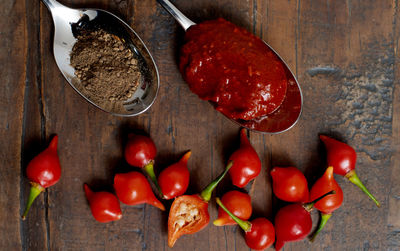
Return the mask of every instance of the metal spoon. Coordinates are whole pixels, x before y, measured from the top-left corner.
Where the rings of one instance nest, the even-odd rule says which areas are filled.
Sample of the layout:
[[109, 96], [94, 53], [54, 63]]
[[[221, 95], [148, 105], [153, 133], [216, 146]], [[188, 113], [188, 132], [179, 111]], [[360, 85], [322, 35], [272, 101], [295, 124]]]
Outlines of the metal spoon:
[[[286, 75], [288, 82], [286, 97], [280, 107], [273, 113], [258, 119], [249, 121], [239, 120], [231, 120], [242, 126], [252, 130], [264, 133], [275, 134], [287, 131], [295, 125], [299, 119], [302, 111], [303, 98], [300, 86], [294, 75], [285, 62], [278, 54], [275, 50], [273, 50], [264, 40], [264, 42], [277, 56], [281, 61], [285, 69]], [[179, 11], [169, 0], [157, 0], [176, 20], [182, 27], [186, 31], [192, 26], [196, 24]]]
[[[157, 68], [151, 55], [143, 42], [140, 38], [130, 26], [113, 14], [103, 10], [95, 9], [75, 9], [69, 8], [61, 4], [54, 0], [42, 0], [43, 2], [51, 12], [55, 27], [53, 48], [54, 52], [54, 56], [59, 69], [72, 87], [84, 98], [89, 102], [99, 108], [114, 115], [123, 116], [134, 116], [142, 113], [148, 109], [154, 102], [158, 92], [159, 86], [159, 77]], [[70, 55], [74, 45], [77, 40], [76, 37], [79, 31], [89, 27], [100, 28], [122, 39], [135, 55], [138, 60], [140, 70], [142, 74], [139, 86], [133, 95], [128, 100], [120, 102], [115, 102], [104, 105], [97, 104], [77, 89], [77, 84], [80, 80], [74, 74], [75, 70], [70, 64]]]

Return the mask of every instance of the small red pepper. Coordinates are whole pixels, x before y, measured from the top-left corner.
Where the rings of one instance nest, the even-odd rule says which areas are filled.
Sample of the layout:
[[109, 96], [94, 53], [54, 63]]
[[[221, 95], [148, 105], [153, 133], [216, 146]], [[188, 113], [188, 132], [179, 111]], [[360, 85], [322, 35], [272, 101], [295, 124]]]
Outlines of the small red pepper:
[[147, 174], [155, 185], [161, 194], [161, 190], [158, 184], [156, 176], [154, 172], [154, 159], [157, 153], [157, 149], [153, 140], [149, 137], [142, 135], [138, 135], [132, 133], [128, 135], [128, 141], [126, 145], [124, 153], [127, 163], [132, 166], [142, 168]]
[[225, 169], [225, 171], [206, 187], [200, 194], [190, 195], [183, 195], [175, 198], [175, 199], [171, 206], [168, 221], [168, 246], [173, 247], [178, 238], [186, 234], [193, 234], [201, 230], [207, 226], [210, 220], [208, 209], [208, 203], [210, 200], [213, 191], [223, 178], [232, 166], [232, 162], [229, 162]]
[[307, 202], [309, 198], [309, 194], [308, 185], [307, 181], [304, 175], [301, 171], [294, 167], [275, 167], [270, 171], [273, 183], [273, 191], [276, 197], [284, 201], [293, 202]]
[[321, 212], [321, 219], [317, 231], [313, 235], [309, 241], [313, 241], [332, 215], [332, 212], [339, 208], [343, 201], [343, 192], [339, 185], [334, 178], [333, 171], [333, 167], [328, 167], [323, 176], [317, 180], [311, 189], [310, 194], [310, 200], [314, 200], [326, 193], [334, 189], [335, 194], [329, 195], [314, 204], [314, 208], [315, 208]]
[[[251, 217], [252, 211], [251, 199], [249, 195], [245, 193], [238, 191], [233, 190], [226, 193], [222, 196], [221, 201], [230, 212], [242, 220], [247, 220]], [[231, 225], [235, 225], [236, 223], [225, 211], [221, 206], [218, 210], [218, 219], [214, 220], [213, 224], [217, 226]]]
[[168, 167], [161, 172], [158, 177], [158, 182], [162, 192], [164, 199], [171, 199], [184, 194], [188, 188], [190, 175], [187, 165], [188, 160], [191, 155], [191, 151], [189, 151], [176, 163]]
[[216, 201], [219, 206], [245, 231], [245, 240], [248, 247], [252, 249], [259, 250], [263, 250], [269, 247], [274, 243], [275, 239], [275, 230], [273, 225], [268, 219], [264, 218], [257, 218], [251, 221], [252, 222], [242, 220], [229, 211], [224, 205], [219, 198], [216, 198]]
[[164, 211], [165, 209], [164, 205], [156, 198], [146, 177], [139, 172], [133, 171], [128, 173], [120, 173], [115, 175], [114, 180], [114, 188], [117, 196], [120, 201], [125, 204], [130, 205], [134, 205], [146, 203], [154, 206]]
[[104, 223], [121, 219], [122, 214], [119, 201], [115, 195], [109, 192], [104, 191], [98, 192], [93, 192], [87, 184], [84, 184], [84, 188], [86, 197], [88, 199], [93, 217], [98, 221]]
[[58, 182], [61, 176], [61, 168], [59, 158], [57, 152], [58, 137], [56, 134], [51, 141], [47, 149], [42, 152], [33, 158], [29, 163], [27, 167], [26, 173], [28, 178], [31, 182], [31, 187], [27, 205], [22, 217], [23, 221], [25, 219], [33, 202], [37, 197], [44, 189], [54, 185]]
[[314, 204], [318, 201], [331, 194], [335, 194], [335, 191], [331, 191], [311, 202], [306, 204], [297, 203], [288, 205], [284, 207], [279, 210], [275, 217], [275, 224], [276, 238], [275, 249], [278, 251], [284, 246], [285, 242], [298, 241], [303, 239], [310, 233], [312, 226], [312, 220], [310, 214]]
[[350, 146], [344, 143], [324, 135], [320, 135], [320, 139], [324, 142], [327, 150], [327, 156], [328, 166], [333, 166], [333, 172], [342, 176], [346, 177], [351, 182], [357, 186], [373, 200], [378, 207], [380, 207], [380, 203], [378, 201], [368, 190], [363, 184], [357, 175], [355, 171], [356, 161], [357, 155], [354, 149]]
[[258, 176], [261, 170], [261, 162], [256, 152], [252, 146], [249, 141], [246, 133], [246, 129], [242, 128], [240, 131], [240, 148], [233, 153], [228, 160], [235, 162], [229, 172], [232, 180], [233, 185], [238, 186], [236, 187], [242, 188], [246, 186], [250, 181]]

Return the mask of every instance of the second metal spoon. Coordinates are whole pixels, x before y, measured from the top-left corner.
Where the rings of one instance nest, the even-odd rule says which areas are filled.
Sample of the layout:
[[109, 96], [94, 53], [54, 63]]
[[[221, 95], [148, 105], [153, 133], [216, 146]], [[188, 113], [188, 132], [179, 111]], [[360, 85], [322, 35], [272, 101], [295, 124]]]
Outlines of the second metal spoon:
[[[296, 124], [300, 117], [302, 110], [303, 98], [300, 86], [297, 80], [285, 62], [278, 54], [275, 50], [273, 50], [264, 40], [264, 42], [277, 56], [281, 61], [283, 66], [284, 66], [288, 83], [287, 91], [285, 99], [279, 108], [273, 113], [259, 119], [247, 121], [241, 120], [232, 120], [236, 123], [251, 130], [272, 134], [280, 133], [288, 130]], [[196, 24], [179, 11], [169, 0], [157, 0], [176, 20], [182, 27], [186, 31], [192, 26]]]

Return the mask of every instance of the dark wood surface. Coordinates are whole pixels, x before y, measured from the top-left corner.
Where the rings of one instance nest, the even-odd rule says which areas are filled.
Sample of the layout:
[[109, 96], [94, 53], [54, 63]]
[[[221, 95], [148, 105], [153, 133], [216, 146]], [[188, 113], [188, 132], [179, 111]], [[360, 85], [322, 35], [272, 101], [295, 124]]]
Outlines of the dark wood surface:
[[[52, 54], [53, 25], [49, 12], [39, 0], [2, 0], [0, 4], [0, 103], [1, 178], [0, 183], [0, 250], [169, 250], [166, 240], [167, 213], [147, 205], [129, 207], [123, 205], [123, 218], [117, 222], [106, 224], [97, 223], [91, 215], [82, 187], [85, 182], [97, 189], [111, 189], [114, 173], [130, 169], [123, 160], [122, 149], [128, 133], [137, 131], [150, 134], [158, 146], [157, 171], [174, 162], [188, 149], [194, 151], [188, 165], [192, 176], [189, 193], [196, 193], [221, 172], [228, 157], [238, 146], [238, 127], [191, 93], [177, 69], [177, 51], [182, 40], [183, 31], [172, 18], [153, 0], [63, 0], [64, 4], [74, 7], [95, 7], [111, 11], [126, 20], [144, 40], [154, 57], [160, 72], [161, 86], [158, 98], [150, 110], [138, 117], [120, 118], [105, 113], [88, 104], [68, 85], [58, 70]], [[343, 206], [337, 210], [315, 242], [302, 241], [286, 245], [284, 250], [400, 250], [400, 162], [399, 158], [400, 130], [399, 50], [400, 26], [399, 5], [398, 0], [328, 0], [324, 1], [298, 0], [175, 0], [175, 5], [196, 22], [219, 17], [223, 17], [255, 33], [277, 50], [294, 71], [303, 89], [304, 107], [301, 119], [295, 127], [286, 133], [276, 135], [250, 134], [251, 140], [263, 163], [262, 173], [248, 189], [252, 197], [255, 216], [265, 216], [272, 220], [280, 203], [272, 195], [269, 171], [273, 166], [293, 165], [304, 171], [311, 185], [323, 172], [325, 167], [325, 151], [318, 139], [318, 133], [328, 133], [353, 145], [358, 153], [357, 172], [369, 189], [383, 203], [380, 209], [352, 184], [338, 176], [337, 179], [345, 194]], [[30, 159], [44, 149], [55, 132], [59, 135], [59, 154], [63, 170], [60, 182], [38, 197], [25, 222], [20, 219], [29, 191], [29, 183], [25, 176], [26, 166]], [[215, 227], [211, 224], [196, 235], [181, 237], [173, 250], [248, 250], [240, 230], [236, 227]], [[220, 195], [232, 188], [228, 177], [215, 191]], [[215, 203], [211, 201], [210, 214], [213, 220], [217, 214]], [[313, 211], [313, 219], [317, 220], [317, 213]]]

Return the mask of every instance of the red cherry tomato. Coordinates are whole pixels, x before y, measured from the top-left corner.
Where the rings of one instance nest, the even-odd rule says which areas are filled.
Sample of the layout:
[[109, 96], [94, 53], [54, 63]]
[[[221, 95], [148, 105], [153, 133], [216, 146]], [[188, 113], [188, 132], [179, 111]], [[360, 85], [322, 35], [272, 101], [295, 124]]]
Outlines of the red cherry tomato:
[[327, 150], [327, 155], [328, 165], [333, 167], [333, 172], [342, 176], [346, 177], [351, 182], [357, 186], [373, 200], [378, 207], [380, 207], [380, 203], [369, 191], [361, 181], [358, 176], [355, 170], [356, 161], [357, 155], [354, 149], [350, 146], [344, 143], [324, 135], [320, 135], [320, 139], [324, 142]]
[[227, 208], [218, 197], [216, 201], [219, 206], [245, 231], [245, 240], [248, 247], [252, 249], [259, 250], [263, 250], [267, 248], [273, 244], [275, 240], [275, 230], [273, 225], [268, 219], [264, 218], [258, 218], [254, 220], [250, 221], [246, 221], [241, 219], [236, 216], [229, 210]]
[[314, 200], [328, 192], [334, 190], [335, 194], [327, 196], [314, 204], [315, 208], [325, 214], [330, 214], [334, 211], [340, 207], [343, 201], [343, 192], [339, 185], [334, 178], [333, 173], [333, 167], [328, 167], [323, 176], [319, 179], [316, 182], [313, 186], [310, 192], [310, 200]]
[[307, 181], [305, 177], [301, 171], [294, 167], [275, 167], [271, 170], [271, 174], [273, 182], [273, 191], [276, 196], [277, 197], [282, 200], [290, 202], [307, 202], [309, 198], [309, 193]]
[[[247, 193], [243, 193], [239, 191], [230, 191], [226, 193], [222, 196], [221, 201], [229, 211], [242, 220], [247, 220], [251, 217], [252, 211], [251, 198]], [[219, 226], [229, 225], [233, 225], [238, 224], [220, 207], [218, 210], [218, 218], [213, 223], [214, 225]]]
[[86, 183], [84, 184], [84, 188], [86, 196], [89, 202], [92, 214], [95, 219], [100, 222], [104, 223], [121, 219], [122, 215], [120, 204], [117, 198], [114, 194], [107, 192], [103, 191], [99, 192], [93, 192]]
[[247, 246], [251, 248], [252, 249], [259, 250], [263, 250], [271, 246], [275, 241], [275, 230], [273, 225], [268, 219], [264, 218], [257, 218], [251, 221], [251, 228], [249, 231], [245, 232], [245, 239]]
[[158, 181], [160, 187], [165, 200], [166, 199], [171, 199], [184, 194], [188, 187], [190, 174], [187, 165], [188, 160], [191, 154], [189, 150], [180, 160], [180, 161], [170, 166], [165, 169], [159, 174]]
[[32, 159], [29, 163], [26, 171], [28, 179], [33, 182], [38, 183], [41, 187], [46, 188], [52, 186], [58, 182], [61, 176], [61, 168], [57, 151], [58, 137], [59, 136], [55, 135], [49, 145], [48, 148]]
[[320, 138], [324, 143], [327, 149], [328, 155], [327, 154], [328, 165], [334, 167], [334, 173], [344, 176], [354, 169], [356, 164], [357, 155], [354, 149], [350, 146], [344, 143], [324, 135], [320, 135]]
[[246, 129], [242, 128], [240, 132], [240, 148], [233, 153], [228, 160], [233, 161], [233, 165], [229, 172], [232, 180], [233, 185], [238, 186], [236, 187], [242, 188], [248, 184], [252, 180], [258, 176], [261, 170], [261, 162], [256, 152], [250, 143], [247, 137], [246, 133]]
[[315, 184], [312, 187], [310, 193], [310, 200], [314, 200], [326, 193], [333, 190], [336, 192], [334, 194], [327, 196], [314, 204], [314, 207], [321, 212], [321, 219], [317, 230], [310, 239], [312, 242], [323, 228], [331, 216], [333, 211], [334, 211], [340, 207], [343, 201], [343, 192], [339, 185], [334, 178], [333, 171], [333, 167], [328, 167], [325, 172], [323, 176], [317, 180]]
[[165, 209], [164, 205], [156, 198], [153, 192], [149, 183], [144, 175], [139, 172], [131, 171], [133, 172], [116, 174], [114, 178], [114, 188], [117, 196], [120, 201], [125, 204], [130, 205], [135, 205], [145, 203], [152, 205], [164, 211]]
[[297, 241], [303, 239], [310, 233], [312, 226], [312, 221], [311, 217], [310, 212], [315, 204], [327, 197], [335, 193], [335, 191], [331, 190], [314, 200], [310, 202], [301, 204], [302, 203], [290, 204], [285, 206], [279, 210], [275, 217], [275, 224], [276, 238], [275, 249], [278, 251], [284, 246], [285, 242]]
[[27, 167], [26, 173], [28, 178], [31, 182], [31, 187], [29, 196], [25, 211], [22, 216], [22, 219], [25, 220], [31, 206], [34, 201], [45, 189], [54, 185], [58, 182], [61, 176], [61, 168], [58, 153], [57, 154], [58, 137], [56, 134], [51, 141], [47, 149], [42, 152], [33, 158], [29, 163]]
[[156, 146], [151, 138], [146, 136], [133, 134], [128, 134], [129, 139], [126, 145], [124, 155], [125, 153], [125, 158], [128, 163], [129, 164], [136, 167], [142, 168], [144, 167], [154, 160], [157, 152]]
[[312, 227], [312, 220], [309, 212], [305, 209], [303, 205], [297, 203], [295, 204], [291, 204], [284, 207], [279, 210], [275, 217], [275, 224], [276, 238], [277, 238], [275, 246], [276, 250], [278, 251], [284, 246], [285, 242], [296, 241], [304, 239], [310, 232]]
[[156, 147], [152, 139], [149, 137], [141, 135], [129, 134], [129, 139], [125, 148], [125, 153], [124, 151], [126, 161], [131, 165], [137, 167], [142, 168], [147, 175], [148, 175], [161, 194], [161, 190], [158, 183], [154, 170], [154, 159], [156, 155], [157, 151]]

